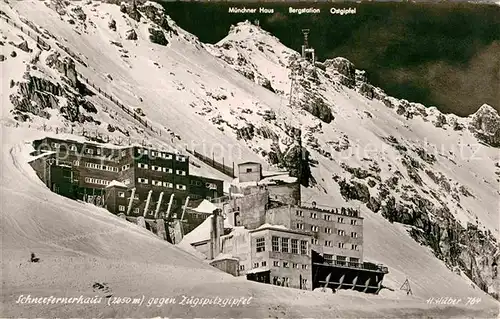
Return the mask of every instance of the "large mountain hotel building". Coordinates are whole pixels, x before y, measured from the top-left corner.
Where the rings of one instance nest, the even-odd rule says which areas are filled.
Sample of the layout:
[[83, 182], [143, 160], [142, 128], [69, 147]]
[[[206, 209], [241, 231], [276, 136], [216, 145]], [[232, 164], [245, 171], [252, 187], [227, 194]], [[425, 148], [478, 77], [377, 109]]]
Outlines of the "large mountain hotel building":
[[248, 279], [266, 283], [308, 290], [326, 286], [335, 289], [350, 289], [370, 293], [378, 293], [382, 288], [383, 276], [388, 273], [387, 267], [371, 263], [363, 260], [363, 220], [359, 211], [349, 207], [334, 208], [319, 206], [315, 202], [302, 203], [300, 185], [297, 178], [289, 176], [287, 172], [263, 172], [260, 163], [246, 162], [238, 165], [238, 177], [233, 180], [227, 200], [213, 204], [221, 211], [213, 214], [214, 226], [223, 222], [233, 229], [228, 234], [225, 227], [211, 227], [210, 234], [206, 233], [210, 228], [203, 224], [186, 236], [187, 242], [200, 252], [206, 254], [212, 265], [234, 275], [245, 275]]
[[115, 214], [123, 213], [131, 216], [158, 217], [158, 212], [165, 212], [169, 205], [170, 196], [174, 194], [170, 209], [174, 212], [178, 211], [186, 201], [188, 195], [191, 200], [216, 198], [223, 195], [223, 181], [189, 174], [189, 157], [185, 155], [146, 148], [138, 146], [121, 147], [69, 140], [65, 140], [50, 138], [44, 138], [33, 143], [37, 158], [30, 163], [39, 176], [52, 191], [71, 198], [82, 200], [106, 207], [109, 211]]

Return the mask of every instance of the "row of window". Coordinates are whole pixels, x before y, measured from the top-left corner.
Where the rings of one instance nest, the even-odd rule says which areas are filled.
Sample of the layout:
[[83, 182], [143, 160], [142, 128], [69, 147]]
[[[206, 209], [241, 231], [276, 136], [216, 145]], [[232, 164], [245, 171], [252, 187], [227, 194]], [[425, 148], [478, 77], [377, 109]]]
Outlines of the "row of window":
[[101, 185], [109, 185], [111, 181], [100, 179], [89, 177], [85, 177], [85, 182], [87, 183]]
[[[309, 266], [308, 264], [301, 264], [293, 263], [286, 261], [280, 261], [277, 260], [273, 261], [273, 266], [276, 267], [290, 268], [290, 264], [293, 269], [301, 269], [306, 270], [310, 267]], [[267, 266], [267, 262], [265, 261], [260, 262], [262, 263], [256, 262], [253, 263], [253, 268], [265, 267]], [[245, 269], [244, 265], [240, 265], [240, 270], [245, 270]]]
[[[330, 262], [334, 260], [333, 255], [329, 254], [324, 254], [323, 257], [325, 261], [330, 261]], [[337, 261], [347, 261], [347, 257], [345, 256], [343, 256], [337, 255], [336, 258]], [[349, 257], [349, 261], [355, 263], [357, 263], [361, 260], [359, 258], [351, 257]]]
[[[173, 157], [173, 155], [169, 153], [151, 150], [143, 149], [138, 149], [138, 153], [144, 155], [148, 155], [152, 157], [157, 157], [165, 159], [172, 159]], [[187, 157], [180, 155], [176, 155], [176, 160], [180, 162], [185, 162], [187, 158]]]
[[[330, 240], [325, 240], [324, 242], [324, 246], [329, 247], [333, 247], [333, 242]], [[356, 244], [351, 244], [351, 250], [359, 251], [359, 246]], [[319, 245], [319, 243], [318, 239], [312, 238], [311, 240], [311, 244], [315, 245]], [[346, 249], [345, 244], [346, 243], [339, 242], [338, 244], [338, 248], [345, 249]]]
[[290, 268], [290, 264], [293, 269], [300, 269], [307, 270], [308, 268], [308, 264], [301, 264], [293, 263], [286, 261], [279, 261], [275, 260], [273, 263], [273, 266], [276, 267]]
[[[150, 156], [155, 157], [159, 157], [165, 159], [172, 159], [173, 155], [169, 153], [151, 150], [143, 149], [138, 149], [138, 153], [141, 154], [146, 155], [150, 154]], [[86, 148], [85, 151], [86, 154], [93, 155], [95, 150], [96, 155], [101, 155], [102, 151], [102, 148]], [[177, 161], [184, 162], [187, 160], [187, 157], [182, 155], [177, 155], [176, 158]], [[52, 147], [57, 149], [61, 147], [61, 144], [56, 142], [52, 142]], [[71, 145], [69, 149], [76, 152], [77, 150], [77, 146], [73, 144], [74, 145]], [[121, 156], [124, 157], [126, 156], [127, 150], [122, 150], [121, 152]]]
[[86, 168], [88, 168], [102, 170], [114, 172], [118, 172], [119, 171], [118, 167], [115, 167], [107, 165], [92, 163], [86, 162], [85, 165]]
[[[332, 216], [331, 214], [324, 213], [323, 215], [323, 219], [329, 221], [331, 220]], [[317, 219], [318, 219], [318, 213], [316, 212], [310, 212], [310, 218]], [[296, 212], [296, 216], [303, 217], [304, 217], [304, 212], [301, 210], [297, 210]]]
[[[173, 174], [173, 169], [171, 168], [163, 167], [152, 165], [151, 166], [151, 170], [160, 172], [164, 172], [169, 174]], [[137, 163], [137, 167], [143, 169], [148, 169], [150, 165], [142, 163]], [[176, 173], [177, 175], [186, 176], [186, 171], [180, 170], [176, 170]]]
[[[160, 186], [168, 188], [173, 188], [173, 183], [162, 181], [152, 180], [151, 183], [154, 186]], [[149, 180], [146, 178], [138, 178], [137, 181], [138, 183], [145, 184], [149, 184]], [[186, 185], [180, 184], [176, 184], [176, 189], [181, 190], [185, 190], [187, 189]]]
[[[277, 252], [290, 253], [295, 254], [299, 254], [299, 239], [292, 239], [284, 237], [272, 236], [272, 251]], [[300, 254], [304, 255], [308, 255], [307, 240], [300, 240]], [[257, 252], [265, 251], [265, 243], [264, 238], [257, 238]], [[263, 250], [259, 250], [260, 247]], [[291, 246], [288, 244], [291, 243]]]
[[[323, 215], [323, 219], [327, 221], [331, 221], [332, 220], [332, 216], [333, 215], [324, 213]], [[318, 213], [316, 212], [310, 212], [310, 218], [314, 219], [318, 219]], [[296, 216], [300, 217], [304, 217], [304, 212], [301, 210], [297, 210], [296, 212]], [[338, 223], [345, 223], [345, 221], [344, 217], [338, 217], [337, 220]], [[350, 225], [357, 225], [357, 220], [355, 219], [351, 219], [350, 223], [352, 224]]]
[[[311, 231], [314, 232], [319, 232], [319, 226], [315, 225], [311, 225]], [[304, 224], [300, 223], [296, 223], [296, 228], [300, 230], [304, 230]], [[331, 234], [332, 232], [332, 228], [328, 227], [325, 227], [324, 229], [324, 233]], [[342, 236], [346, 236], [345, 231], [340, 229], [338, 229], [337, 232], [338, 235]], [[351, 236], [352, 238], [356, 238], [358, 237], [356, 232], [351, 232]]]

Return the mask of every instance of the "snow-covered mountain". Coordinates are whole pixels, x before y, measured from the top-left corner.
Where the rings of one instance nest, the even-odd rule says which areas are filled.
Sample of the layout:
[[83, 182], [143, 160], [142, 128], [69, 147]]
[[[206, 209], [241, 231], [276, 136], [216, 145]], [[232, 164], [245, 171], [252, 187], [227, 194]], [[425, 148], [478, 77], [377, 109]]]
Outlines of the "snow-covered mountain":
[[[150, 2], [137, 6], [94, 1], [26, 0], [0, 3], [2, 100], [1, 116], [4, 147], [9, 147], [45, 134], [72, 134], [112, 143], [143, 143], [184, 152], [185, 148], [222, 159], [227, 163], [254, 160], [295, 171], [296, 160], [301, 154], [297, 141], [300, 136], [306, 155], [307, 177], [304, 181], [302, 201], [334, 206], [352, 206], [361, 210], [365, 218], [364, 251], [368, 259], [386, 264], [391, 269], [385, 284], [397, 289], [408, 277], [417, 300], [439, 296], [482, 297], [486, 306], [498, 306], [481, 289], [498, 298], [498, 281], [492, 265], [499, 260], [498, 233], [500, 115], [486, 104], [468, 119], [440, 113], [437, 109], [391, 97], [369, 83], [365, 74], [344, 58], [336, 58], [312, 65], [267, 32], [247, 22], [234, 26], [226, 38], [214, 45], [204, 44], [175, 24], [158, 4]], [[2, 218], [2, 238], [24, 234], [20, 227], [8, 228], [35, 213], [28, 212], [18, 215], [11, 213], [32, 207], [12, 206]], [[7, 156], [2, 163], [2, 196], [10, 190], [9, 183], [21, 173]], [[47, 240], [54, 226], [46, 219], [36, 220], [49, 234], [30, 228], [40, 240]], [[193, 159], [196, 172], [222, 179], [228, 178]], [[2, 249], [18, 250], [18, 241], [2, 240]], [[42, 192], [41, 185], [36, 183], [23, 194]], [[9, 281], [7, 288], [16, 289], [17, 281]], [[48, 199], [57, 201], [57, 195], [44, 193]], [[77, 252], [83, 247], [63, 246]], [[116, 258], [104, 251], [101, 257]], [[79, 231], [75, 225], [71, 235], [76, 236]], [[10, 262], [7, 271], [15, 272]]]

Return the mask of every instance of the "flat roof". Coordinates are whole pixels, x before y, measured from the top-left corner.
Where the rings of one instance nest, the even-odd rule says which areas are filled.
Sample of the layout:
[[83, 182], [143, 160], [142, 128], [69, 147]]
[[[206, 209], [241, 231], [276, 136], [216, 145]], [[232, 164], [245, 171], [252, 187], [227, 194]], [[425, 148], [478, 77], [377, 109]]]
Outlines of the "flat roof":
[[261, 163], [250, 161], [246, 161], [248, 162], [243, 162], [238, 164], [238, 166], [248, 164], [256, 164], [261, 165]]
[[249, 231], [250, 233], [254, 233], [266, 230], [270, 230], [282, 232], [292, 233], [302, 235], [307, 237], [311, 237], [312, 236], [311, 234], [295, 230], [279, 227], [282, 225], [265, 225], [267, 226], [262, 226], [256, 229], [250, 230]]

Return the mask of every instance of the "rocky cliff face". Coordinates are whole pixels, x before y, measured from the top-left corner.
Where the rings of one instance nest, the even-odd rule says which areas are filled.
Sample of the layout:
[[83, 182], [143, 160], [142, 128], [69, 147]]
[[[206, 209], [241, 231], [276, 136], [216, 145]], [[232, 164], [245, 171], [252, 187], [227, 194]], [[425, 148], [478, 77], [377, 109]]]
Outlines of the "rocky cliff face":
[[56, 83], [44, 78], [31, 75], [29, 71], [24, 74], [24, 81], [13, 84], [18, 87], [17, 94], [10, 94], [10, 100], [14, 107], [13, 114], [15, 114], [15, 118], [24, 121], [31, 119], [28, 113], [48, 119], [51, 117], [47, 109], [59, 110], [59, 113], [67, 120], [71, 122], [78, 122], [83, 123], [87, 121], [99, 123], [93, 119], [91, 115], [85, 115], [85, 113], [97, 113], [95, 106], [82, 95], [87, 92], [83, 84], [78, 81], [74, 61], [68, 57], [61, 59], [59, 53], [53, 53], [46, 58], [46, 65], [58, 71], [64, 84]]
[[[103, 16], [92, 4], [79, 3], [86, 14], [85, 21], [77, 21], [79, 13], [63, 2], [55, 1], [55, 10], [70, 12], [75, 23], [68, 31], [83, 32], [83, 24], [104, 22], [102, 36], [111, 34], [112, 38], [100, 42], [111, 56], [103, 70], [96, 71], [95, 56], [85, 57], [67, 48], [78, 47], [79, 42], [57, 46], [83, 67], [92, 63], [100, 81], [113, 81], [114, 88], [125, 96], [134, 94], [148, 115], [154, 113], [159, 126], [172, 134], [167, 124], [180, 125], [164, 115], [166, 108], [179, 118], [188, 119], [197, 125], [178, 127], [183, 136], [201, 140], [208, 136], [214, 140], [206, 143], [232, 143], [277, 167], [285, 168], [294, 176], [300, 176], [302, 185], [319, 194], [335, 199], [334, 206], [364, 205], [363, 211], [381, 215], [390, 221], [405, 224], [415, 240], [429, 247], [454, 271], [461, 270], [483, 289], [497, 297], [495, 267], [498, 262], [498, 244], [493, 233], [488, 233], [483, 223], [495, 220], [492, 202], [500, 195], [490, 175], [500, 176], [500, 171], [493, 167], [495, 155], [485, 141], [494, 141], [498, 131], [498, 115], [485, 107], [469, 119], [441, 113], [420, 104], [389, 96], [369, 83], [368, 76], [345, 58], [336, 58], [312, 65], [267, 32], [249, 23], [242, 23], [233, 27], [228, 37], [215, 45], [200, 44], [195, 37], [177, 27], [159, 5], [137, 2], [135, 9], [129, 2]], [[12, 103], [18, 119], [35, 116], [48, 117], [59, 109], [67, 121], [89, 121], [81, 115], [97, 117], [106, 111], [99, 104], [99, 113], [95, 113], [74, 73], [71, 60], [55, 55], [46, 59], [46, 65], [55, 70], [60, 78], [30, 72], [23, 81], [13, 81]], [[481, 162], [468, 162], [455, 149], [442, 146], [477, 146], [481, 153]], [[174, 50], [151, 44], [149, 27], [165, 39]], [[120, 122], [114, 121], [124, 113], [110, 112], [114, 122], [105, 125], [109, 132], [123, 130]], [[129, 71], [140, 66], [141, 72], [162, 79], [156, 83]], [[133, 78], [140, 85], [132, 88], [116, 79]], [[203, 59], [211, 58], [209, 52], [220, 60], [204, 64]], [[161, 64], [170, 66], [168, 73], [161, 69]], [[139, 128], [129, 125], [131, 135]], [[178, 52], [190, 53], [185, 60]], [[163, 94], [151, 94], [152, 88]], [[86, 53], [101, 52], [95, 48]], [[473, 215], [481, 217], [476, 224]], [[119, 37], [131, 40], [118, 42]], [[157, 53], [142, 57], [149, 51]], [[144, 49], [136, 51], [135, 44]]]

